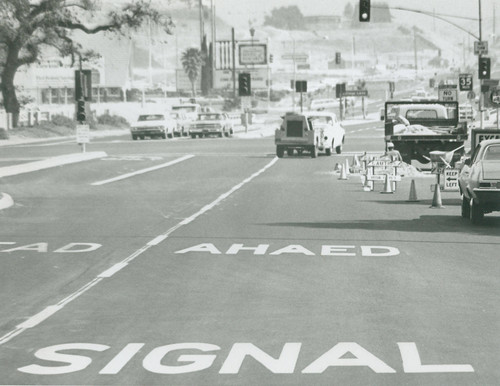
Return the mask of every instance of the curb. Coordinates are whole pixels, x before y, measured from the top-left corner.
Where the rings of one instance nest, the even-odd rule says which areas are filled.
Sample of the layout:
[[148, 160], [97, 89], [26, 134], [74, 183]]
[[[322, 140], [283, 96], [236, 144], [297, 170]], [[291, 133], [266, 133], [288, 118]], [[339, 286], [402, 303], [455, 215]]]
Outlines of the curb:
[[81, 153], [58, 156], [39, 161], [30, 162], [19, 165], [8, 166], [0, 168], [0, 177], [6, 177], [26, 173], [64, 165], [106, 157], [108, 153], [104, 152], [88, 152], [86, 153]]
[[14, 202], [10, 195], [0, 192], [0, 210], [5, 209], [11, 207], [14, 203]]

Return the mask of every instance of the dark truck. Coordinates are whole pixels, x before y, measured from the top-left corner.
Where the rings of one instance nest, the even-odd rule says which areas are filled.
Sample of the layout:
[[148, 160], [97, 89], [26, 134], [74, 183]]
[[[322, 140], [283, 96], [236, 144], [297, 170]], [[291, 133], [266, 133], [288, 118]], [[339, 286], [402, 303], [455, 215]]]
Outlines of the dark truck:
[[413, 159], [425, 164], [430, 162], [430, 151], [436, 151], [453, 152], [451, 162], [453, 164], [460, 159], [464, 152], [463, 146], [468, 137], [467, 122], [459, 122], [459, 113], [458, 102], [426, 101], [390, 101], [385, 103], [385, 141], [394, 143], [394, 148], [401, 153], [404, 162], [410, 163]]

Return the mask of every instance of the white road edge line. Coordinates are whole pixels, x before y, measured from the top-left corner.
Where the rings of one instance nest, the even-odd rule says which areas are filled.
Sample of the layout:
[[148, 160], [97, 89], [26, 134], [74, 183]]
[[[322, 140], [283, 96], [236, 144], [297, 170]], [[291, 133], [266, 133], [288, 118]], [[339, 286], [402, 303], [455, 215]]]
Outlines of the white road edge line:
[[35, 327], [47, 319], [72, 301], [98, 284], [103, 280], [111, 277], [116, 273], [128, 265], [132, 261], [153, 246], [157, 245], [166, 239], [176, 230], [192, 222], [200, 216], [216, 206], [225, 199], [271, 167], [279, 160], [276, 156], [275, 158], [261, 169], [235, 186], [225, 193], [221, 195], [211, 203], [205, 206], [197, 212], [151, 240], [142, 247], [120, 262], [115, 264], [98, 275], [92, 280], [73, 293], [69, 295], [55, 305], [48, 306], [42, 311], [16, 326], [15, 329], [0, 337], [0, 346], [8, 342], [15, 337], [19, 335], [27, 329]]
[[138, 175], [146, 173], [166, 167], [173, 165], [186, 160], [194, 157], [194, 155], [186, 155], [175, 160], [148, 168], [125, 174], [109, 179], [92, 183], [91, 186], [98, 186], [118, 181]]

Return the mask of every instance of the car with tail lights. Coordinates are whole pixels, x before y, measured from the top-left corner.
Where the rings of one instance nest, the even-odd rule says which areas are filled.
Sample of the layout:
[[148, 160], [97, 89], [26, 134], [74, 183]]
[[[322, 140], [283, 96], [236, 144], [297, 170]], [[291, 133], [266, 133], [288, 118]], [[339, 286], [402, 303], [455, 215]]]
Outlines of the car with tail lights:
[[165, 139], [173, 137], [177, 123], [168, 113], [162, 112], [158, 112], [154, 113], [148, 113], [140, 114], [136, 122], [131, 125], [130, 131], [133, 140], [142, 139], [148, 137], [152, 139], [158, 137]]
[[180, 111], [170, 111], [169, 114], [172, 119], [175, 120], [176, 124], [175, 128], [173, 133], [174, 137], [178, 137], [187, 136], [189, 135], [189, 130], [192, 120], [188, 118], [188, 117], [184, 112]]
[[205, 112], [197, 114], [197, 119], [191, 123], [189, 130], [190, 136], [193, 138], [200, 137], [206, 137], [214, 135], [221, 137], [228, 137], [233, 135], [233, 124], [227, 113], [219, 112]]
[[490, 213], [494, 211], [500, 211], [500, 139], [497, 139], [481, 141], [474, 150], [471, 157], [465, 159], [458, 180], [460, 192], [462, 196], [462, 200], [461, 213], [463, 218], [470, 218], [472, 223], [477, 223], [481, 221], [486, 213]]
[[335, 113], [314, 111], [312, 112], [294, 113], [287, 113], [283, 118], [280, 128], [275, 130], [275, 137], [276, 153], [279, 158], [283, 158], [285, 151], [288, 156], [292, 156], [295, 152], [300, 155], [305, 151], [310, 153], [311, 158], [316, 158], [321, 150], [330, 156], [334, 150], [337, 154], [341, 153], [345, 138], [345, 130], [340, 123]]

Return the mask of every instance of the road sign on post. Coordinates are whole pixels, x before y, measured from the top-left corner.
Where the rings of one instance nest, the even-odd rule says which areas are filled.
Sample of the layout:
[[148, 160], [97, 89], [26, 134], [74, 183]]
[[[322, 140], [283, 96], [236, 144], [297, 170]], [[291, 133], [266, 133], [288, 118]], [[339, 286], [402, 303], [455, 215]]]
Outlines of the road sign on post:
[[477, 55], [487, 55], [488, 53], [488, 42], [486, 41], [475, 41], [474, 44], [474, 54]]
[[464, 73], [463, 74], [459, 74], [459, 87], [460, 91], [472, 91], [473, 89], [473, 74]]

